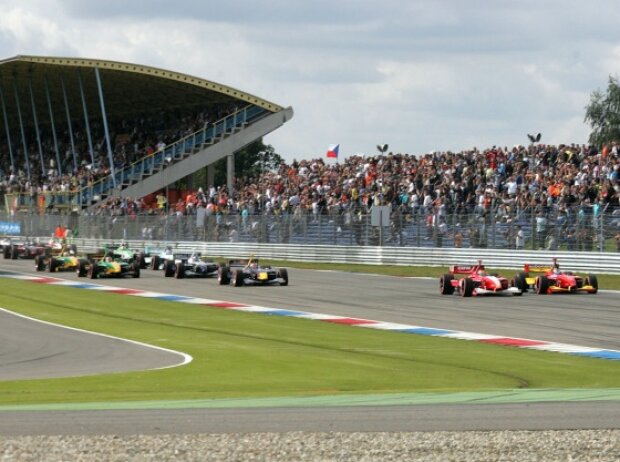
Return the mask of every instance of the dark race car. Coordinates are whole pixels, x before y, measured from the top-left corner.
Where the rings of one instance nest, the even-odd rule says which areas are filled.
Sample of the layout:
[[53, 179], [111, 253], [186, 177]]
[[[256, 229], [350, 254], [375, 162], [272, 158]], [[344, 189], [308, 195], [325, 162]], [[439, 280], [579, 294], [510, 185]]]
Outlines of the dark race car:
[[524, 264], [524, 270], [515, 275], [513, 279], [513, 284], [525, 292], [532, 288], [537, 294], [578, 293], [583, 293], [596, 294], [598, 291], [598, 281], [596, 276], [592, 274], [585, 276], [581, 276], [576, 274], [571, 271], [561, 271], [556, 258], [554, 258], [552, 265]]
[[33, 259], [38, 255], [43, 255], [47, 250], [51, 248], [51, 244], [43, 244], [27, 240], [22, 241], [13, 241], [8, 245], [3, 245], [3, 254], [5, 259], [10, 259], [14, 260], [19, 259]]
[[[449, 268], [449, 272], [440, 277], [440, 293], [443, 295], [452, 295], [456, 290], [462, 297], [468, 297], [482, 295], [511, 295], [518, 296], [522, 295], [522, 290], [516, 287], [511, 286], [507, 278], [494, 274], [488, 274], [480, 259], [476, 265], [454, 265]], [[456, 280], [455, 275], [464, 274], [464, 277]]]
[[140, 262], [136, 260], [130, 262], [119, 258], [115, 259], [110, 256], [107, 256], [101, 259], [79, 259], [78, 266], [76, 272], [79, 277], [88, 277], [92, 279], [103, 278], [120, 278], [127, 277], [140, 278]]
[[6, 247], [10, 247], [11, 243], [12, 243], [12, 239], [8, 237], [4, 237], [0, 238], [0, 253], [1, 251], [4, 255], [4, 248]]
[[232, 284], [235, 286], [252, 285], [265, 285], [278, 284], [282, 286], [287, 286], [289, 282], [287, 269], [283, 268], [273, 268], [270, 266], [261, 266], [255, 257], [250, 259], [241, 259], [229, 260], [228, 264], [221, 266], [218, 273], [218, 281], [219, 285]]
[[188, 277], [193, 278], [205, 278], [218, 276], [218, 272], [220, 265], [214, 261], [202, 256], [198, 251], [191, 253], [174, 253], [172, 258], [164, 260], [164, 277], [175, 277], [179, 279]]

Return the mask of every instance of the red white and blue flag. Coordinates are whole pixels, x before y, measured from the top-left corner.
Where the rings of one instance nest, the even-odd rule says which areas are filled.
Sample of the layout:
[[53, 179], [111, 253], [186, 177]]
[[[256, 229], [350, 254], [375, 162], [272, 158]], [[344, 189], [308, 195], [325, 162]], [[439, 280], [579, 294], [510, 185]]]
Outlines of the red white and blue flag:
[[330, 158], [338, 158], [339, 148], [339, 144], [333, 144], [329, 146], [327, 153], [327, 157]]

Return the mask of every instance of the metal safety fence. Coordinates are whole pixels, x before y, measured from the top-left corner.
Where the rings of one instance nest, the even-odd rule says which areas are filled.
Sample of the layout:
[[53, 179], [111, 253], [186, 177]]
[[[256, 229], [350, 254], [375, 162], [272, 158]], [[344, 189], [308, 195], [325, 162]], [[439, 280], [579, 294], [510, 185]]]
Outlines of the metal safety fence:
[[18, 228], [21, 236], [51, 236], [58, 226], [69, 228], [72, 236], [108, 240], [144, 240], [308, 245], [455, 248], [537, 250], [583, 252], [620, 252], [620, 210], [600, 214], [592, 209], [576, 209], [568, 211], [544, 213], [529, 209], [514, 217], [502, 216], [499, 210], [485, 213], [461, 212], [441, 215], [426, 213], [422, 210], [404, 212], [398, 208], [388, 213], [388, 219], [378, 224], [371, 214], [348, 211], [334, 213], [328, 210], [311, 212], [296, 209], [291, 213], [265, 214], [229, 213], [208, 214], [204, 209], [193, 215], [161, 214], [117, 215], [35, 214], [0, 215], [0, 221], [12, 229]]

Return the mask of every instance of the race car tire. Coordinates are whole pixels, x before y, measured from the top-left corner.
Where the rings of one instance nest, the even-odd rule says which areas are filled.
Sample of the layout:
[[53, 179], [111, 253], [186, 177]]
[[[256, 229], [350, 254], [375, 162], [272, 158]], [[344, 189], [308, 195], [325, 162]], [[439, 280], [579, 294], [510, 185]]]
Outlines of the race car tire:
[[146, 269], [147, 267], [144, 253], [139, 253], [136, 257], [137, 261], [139, 262], [141, 270], [142, 269]]
[[540, 295], [544, 295], [548, 293], [549, 285], [550, 285], [549, 280], [546, 276], [538, 276], [535, 283], [536, 293]]
[[18, 257], [18, 249], [16, 246], [12, 245], [11, 244], [10, 253], [10, 257], [12, 260], [16, 260]]
[[78, 264], [76, 271], [78, 277], [84, 277], [87, 275], [88, 271], [88, 262], [85, 260], [80, 260], [79, 259]]
[[45, 262], [43, 256], [39, 255], [35, 257], [35, 270], [38, 271], [44, 271], [45, 267]]
[[180, 279], [184, 278], [185, 276], [185, 267], [183, 263], [181, 263], [174, 265], [176, 266], [175, 269], [174, 274], [175, 278]]
[[217, 278], [219, 286], [220, 285], [226, 285], [230, 283], [229, 273], [229, 269], [227, 266], [223, 265], [218, 270], [218, 274]]
[[134, 261], [133, 266], [133, 275], [132, 273], [133, 278], [140, 278], [141, 265], [139, 261]]
[[526, 274], [528, 273], [522, 272], [521, 272], [514, 276], [514, 277], [511, 283], [513, 287], [515, 287], [519, 289], [523, 293], [527, 292], [528, 286], [527, 288]]
[[3, 254], [5, 259], [10, 259], [11, 255], [11, 247], [9, 246], [4, 246], [3, 250]]
[[91, 279], [96, 279], [98, 275], [98, 266], [93, 262], [90, 266], [88, 270], [87, 276]]
[[589, 285], [593, 287], [593, 290], [589, 293], [596, 294], [598, 291], [598, 283], [597, 276], [592, 274], [588, 274], [586, 278], [586, 285]]
[[152, 258], [151, 265], [151, 269], [154, 270], [159, 270], [160, 262], [160, 258], [158, 255], [154, 255]]
[[280, 268], [278, 272], [278, 278], [279, 276], [282, 280], [280, 283], [281, 286], [288, 286], [289, 281], [287, 269], [283, 268]]
[[473, 290], [474, 292], [475, 285], [474, 281], [470, 278], [464, 278], [460, 280], [460, 295], [464, 297], [471, 297], [473, 294]]
[[56, 272], [56, 270], [58, 267], [59, 266], [57, 261], [50, 257], [48, 267], [49, 272], [52, 273]]
[[242, 270], [235, 270], [233, 274], [232, 282], [235, 287], [239, 287], [242, 286], [244, 281], [243, 274]]
[[164, 276], [167, 277], [173, 277], [175, 273], [175, 266], [174, 262], [166, 260], [164, 263]]
[[455, 289], [452, 285], [451, 282], [454, 278], [452, 274], [446, 273], [448, 274], [443, 274], [440, 278], [440, 294], [445, 295], [451, 295], [453, 294]]

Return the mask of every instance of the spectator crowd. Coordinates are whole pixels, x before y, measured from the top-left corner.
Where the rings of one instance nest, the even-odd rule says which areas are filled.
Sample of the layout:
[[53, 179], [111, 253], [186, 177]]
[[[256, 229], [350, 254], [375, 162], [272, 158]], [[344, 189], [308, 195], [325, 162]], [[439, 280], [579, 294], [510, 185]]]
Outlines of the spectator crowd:
[[[239, 215], [243, 217], [264, 215], [320, 218], [325, 215], [336, 218], [342, 226], [349, 226], [361, 216], [368, 215], [374, 205], [387, 206], [400, 224], [403, 217], [422, 217], [437, 243], [451, 230], [454, 244], [458, 246], [465, 236], [472, 242], [477, 243], [476, 229], [458, 229], [461, 223], [471, 223], [472, 219], [492, 223], [515, 223], [511, 238], [517, 248], [523, 241], [521, 223], [532, 223], [534, 238], [540, 241], [539, 247], [548, 246], [549, 227], [569, 225], [577, 220], [588, 221], [603, 214], [620, 214], [620, 142], [600, 147], [573, 144], [551, 145], [534, 143], [528, 146], [477, 148], [456, 152], [435, 152], [419, 155], [396, 153], [349, 157], [340, 162], [319, 158], [282, 163], [277, 169], [253, 178], [237, 179], [231, 192], [224, 186], [206, 185], [180, 195], [175, 203], [168, 203], [169, 198], [160, 192], [155, 199], [113, 197], [103, 201], [91, 214], [116, 216], [145, 214], [222, 216]], [[109, 174], [104, 140], [100, 135], [95, 146], [95, 158], [102, 161], [93, 163], [89, 153], [75, 160], [65, 132], [60, 144], [63, 148], [62, 165], [58, 168], [55, 155], [49, 154], [47, 172], [39, 173], [38, 150], [30, 152], [31, 174], [28, 178], [22, 168], [16, 171], [10, 168], [6, 155], [1, 155], [0, 168], [4, 179], [0, 185], [0, 192], [36, 195], [40, 193], [76, 191]], [[217, 115], [201, 112], [172, 116], [162, 115], [119, 123], [119, 133], [113, 133], [115, 167], [119, 169], [164, 147], [235, 108], [223, 108]], [[75, 130], [75, 141], [77, 152], [88, 152], [84, 130]], [[43, 141], [46, 152], [51, 153], [50, 139]], [[93, 126], [94, 133], [101, 133], [101, 127]]]
[[428, 235], [441, 247], [443, 237], [450, 232], [454, 246], [461, 246], [465, 237], [472, 246], [484, 246], [478, 226], [466, 226], [472, 222], [509, 224], [511, 248], [522, 248], [525, 240], [521, 224], [532, 224], [532, 234], [539, 248], [557, 248], [557, 233], [548, 232], [553, 228], [562, 230], [564, 239], [588, 241], [589, 237], [572, 235], [579, 232], [587, 234], [592, 226], [582, 226], [581, 232], [573, 227], [576, 223], [589, 224], [604, 214], [616, 216], [616, 223], [620, 225], [620, 144], [614, 143], [599, 149], [591, 146], [570, 144], [557, 146], [538, 144], [528, 146], [477, 148], [460, 152], [434, 152], [419, 156], [392, 153], [370, 156], [352, 156], [341, 162], [334, 162], [320, 158], [282, 163], [277, 170], [263, 173], [258, 177], [236, 182], [233, 191], [211, 185], [185, 192], [175, 203], [167, 204], [165, 196], [160, 193], [154, 206], [129, 198], [109, 198], [94, 213], [103, 215], [168, 214], [178, 217], [203, 213], [208, 217], [238, 215], [245, 217], [259, 215], [319, 218], [324, 215], [335, 218], [340, 225], [349, 226], [358, 218], [368, 214], [374, 205], [387, 205], [399, 224], [411, 218], [423, 219], [429, 230]]

